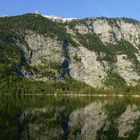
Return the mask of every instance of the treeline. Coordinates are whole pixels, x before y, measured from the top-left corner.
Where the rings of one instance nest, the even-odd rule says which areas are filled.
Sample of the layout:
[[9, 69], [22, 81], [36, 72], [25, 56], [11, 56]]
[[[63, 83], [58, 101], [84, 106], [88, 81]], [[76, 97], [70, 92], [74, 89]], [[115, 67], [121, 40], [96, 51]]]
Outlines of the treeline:
[[1, 79], [0, 80], [0, 94], [13, 94], [11, 95], [18, 94], [22, 94], [20, 95], [29, 94], [56, 94], [54, 93], [62, 94], [60, 93], [68, 94], [66, 93], [70, 94], [81, 93], [85, 93], [85, 94], [90, 92], [94, 89], [92, 88], [83, 82], [80, 82], [75, 80], [71, 78], [68, 78], [64, 80], [54, 81], [56, 80], [45, 81], [47, 82], [42, 81], [38, 81], [25, 78], [19, 78], [15, 75], [9, 75], [11, 76], [7, 76]]
[[41, 81], [37, 81], [25, 78], [19, 78], [15, 75], [16, 76], [12, 75], [11, 76], [7, 76], [1, 79], [0, 80], [0, 95], [8, 94], [9, 95], [16, 95], [35, 94], [59, 94], [57, 95], [66, 94], [125, 94], [129, 95], [134, 94], [140, 94], [140, 86], [139, 84], [135, 86], [127, 86], [124, 80], [122, 79], [117, 75], [115, 76], [118, 78], [114, 79], [112, 76], [111, 78], [106, 80], [105, 83], [107, 85], [102, 88], [94, 89], [96, 88], [91, 87], [83, 82], [77, 81], [71, 78], [65, 79], [66, 80], [52, 81], [45, 81], [47, 82]]

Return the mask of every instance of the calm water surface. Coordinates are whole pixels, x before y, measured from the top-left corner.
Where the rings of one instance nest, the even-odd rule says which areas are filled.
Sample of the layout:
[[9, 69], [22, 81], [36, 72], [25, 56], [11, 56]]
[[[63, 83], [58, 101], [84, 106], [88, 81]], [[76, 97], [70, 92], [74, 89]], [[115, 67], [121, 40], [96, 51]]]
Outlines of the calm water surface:
[[121, 98], [115, 97], [58, 97], [40, 96], [38, 97], [33, 96], [23, 97], [18, 97], [4, 96], [0, 98], [0, 140], [140, 140], [140, 98], [125, 97]]

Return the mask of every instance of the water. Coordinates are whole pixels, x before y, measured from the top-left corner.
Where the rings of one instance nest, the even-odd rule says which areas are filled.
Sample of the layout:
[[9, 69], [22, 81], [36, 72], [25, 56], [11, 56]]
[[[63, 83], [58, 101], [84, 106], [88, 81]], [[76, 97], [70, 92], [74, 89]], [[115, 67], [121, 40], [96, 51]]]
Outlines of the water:
[[121, 98], [117, 97], [64, 97], [66, 96], [60, 97], [38, 96], [39, 97], [32, 96], [18, 97], [4, 96], [0, 98], [0, 140], [140, 140], [140, 98], [124, 97]]

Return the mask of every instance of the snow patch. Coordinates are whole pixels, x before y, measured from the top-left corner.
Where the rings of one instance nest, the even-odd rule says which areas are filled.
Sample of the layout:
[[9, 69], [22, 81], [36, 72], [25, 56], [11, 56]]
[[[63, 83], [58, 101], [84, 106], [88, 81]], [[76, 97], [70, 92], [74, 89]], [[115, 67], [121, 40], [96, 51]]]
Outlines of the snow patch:
[[59, 21], [65, 21], [63, 22], [75, 20], [78, 18], [65, 18], [60, 16], [56, 16], [50, 15], [51, 16], [47, 15], [44, 15], [42, 16], [52, 20]]

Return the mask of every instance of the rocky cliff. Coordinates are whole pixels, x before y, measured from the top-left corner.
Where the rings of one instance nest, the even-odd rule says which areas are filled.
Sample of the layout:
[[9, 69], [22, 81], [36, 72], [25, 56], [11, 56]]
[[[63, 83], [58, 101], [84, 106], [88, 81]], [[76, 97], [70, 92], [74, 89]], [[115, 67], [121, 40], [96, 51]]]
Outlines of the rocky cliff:
[[[124, 18], [88, 18], [82, 19], [60, 20], [42, 16], [38, 14], [28, 14], [23, 16], [11, 17], [4, 17], [0, 18], [0, 45], [11, 46], [15, 46], [13, 47], [19, 54], [19, 60], [16, 59], [16, 63], [13, 54], [7, 55], [7, 52], [1, 47], [1, 52], [2, 58], [0, 62], [2, 65], [7, 63], [8, 59], [10, 64], [14, 59], [14, 63], [20, 70], [19, 74], [30, 79], [42, 81], [55, 80], [61, 80], [66, 78], [69, 76], [76, 80], [84, 82], [89, 85], [96, 88], [99, 87], [109, 86], [110, 87], [119, 85], [117, 84], [126, 85], [135, 85], [139, 82], [140, 78], [140, 22], [132, 19]], [[4, 57], [2, 53], [6, 53]], [[17, 49], [15, 47], [16, 45]]]

